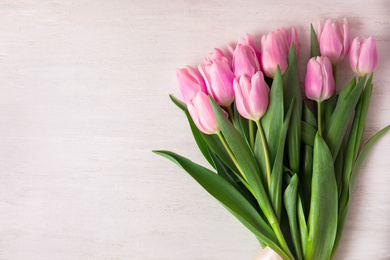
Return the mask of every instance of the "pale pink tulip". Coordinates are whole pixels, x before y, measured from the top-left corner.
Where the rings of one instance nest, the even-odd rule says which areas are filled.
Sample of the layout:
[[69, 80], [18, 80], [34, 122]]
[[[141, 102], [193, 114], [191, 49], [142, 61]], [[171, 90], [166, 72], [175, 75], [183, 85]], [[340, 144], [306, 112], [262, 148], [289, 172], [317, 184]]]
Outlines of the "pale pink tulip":
[[208, 94], [212, 96], [217, 102], [219, 104], [223, 106], [230, 106], [234, 99], [233, 81], [234, 77], [231, 66], [231, 61], [229, 57], [224, 54], [221, 50], [215, 48], [213, 53], [208, 54], [204, 60], [204, 65], [199, 65], [198, 69], [204, 78], [206, 83]]
[[331, 97], [335, 89], [335, 83], [332, 71], [332, 65], [330, 59], [325, 56], [320, 57], [314, 57], [310, 59], [307, 65], [307, 71], [305, 81], [305, 90], [306, 96], [310, 99], [320, 102], [327, 99]]
[[321, 19], [318, 23], [317, 38], [320, 48], [321, 55], [329, 57], [332, 63], [333, 64], [337, 64], [347, 56], [350, 48], [350, 38], [348, 21], [345, 17], [342, 25], [336, 20], [333, 24], [331, 19], [329, 19], [324, 23]]
[[236, 97], [236, 104], [238, 112], [244, 117], [248, 119], [256, 121], [260, 119], [265, 113], [267, 109], [269, 101], [269, 88], [265, 81], [262, 72], [258, 71], [252, 78], [250, 78], [244, 75], [239, 78], [241, 79], [234, 79], [234, 89]]
[[181, 93], [183, 98], [186, 103], [192, 100], [199, 91], [206, 93], [207, 93], [206, 85], [201, 75], [192, 67], [187, 65], [186, 68], [177, 68], [176, 71], [176, 76]]
[[353, 71], [362, 77], [363, 76], [374, 71], [378, 63], [378, 59], [379, 59], [377, 50], [376, 45], [376, 41], [374, 37], [370, 36], [368, 39], [364, 38], [360, 38], [356, 37], [352, 42], [351, 46], [350, 61], [350, 65]]
[[295, 43], [296, 47], [296, 53], [298, 57], [299, 52], [298, 39], [296, 30], [293, 26], [291, 34], [283, 27], [276, 32], [272, 32], [268, 35], [264, 35], [261, 40], [261, 66], [264, 73], [267, 77], [274, 78], [278, 64], [282, 74], [286, 71], [288, 66], [287, 59], [289, 50], [292, 43]]
[[[187, 103], [188, 110], [195, 124], [199, 130], [206, 134], [217, 134], [220, 130], [208, 96], [202, 92], [198, 92], [192, 101]], [[225, 111], [223, 112], [227, 115]]]

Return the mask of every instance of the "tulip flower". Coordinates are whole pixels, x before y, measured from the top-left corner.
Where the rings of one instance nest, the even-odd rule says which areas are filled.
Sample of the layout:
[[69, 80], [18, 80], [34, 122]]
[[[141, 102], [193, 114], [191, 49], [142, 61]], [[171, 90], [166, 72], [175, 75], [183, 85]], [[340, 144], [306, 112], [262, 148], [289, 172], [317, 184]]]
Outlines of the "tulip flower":
[[376, 46], [376, 41], [374, 37], [370, 36], [368, 39], [364, 38], [360, 38], [356, 37], [352, 42], [351, 46], [350, 61], [350, 65], [353, 71], [362, 77], [363, 76], [374, 71], [378, 63], [378, 54]]
[[[189, 102], [187, 103], [187, 107], [190, 114], [195, 124], [199, 130], [206, 134], [217, 134], [220, 130], [216, 118], [209, 100], [209, 98], [206, 94], [202, 92], [198, 92], [194, 98]], [[225, 113], [227, 116], [226, 112]]]
[[305, 90], [306, 96], [310, 99], [317, 101], [317, 114], [318, 130], [321, 137], [322, 135], [322, 129], [321, 108], [321, 104], [323, 100], [329, 99], [332, 95], [335, 89], [335, 83], [332, 70], [332, 65], [330, 59], [325, 56], [320, 57], [314, 57], [310, 59], [307, 65], [307, 71], [305, 81]]
[[206, 93], [207, 93], [206, 85], [201, 75], [192, 67], [187, 65], [186, 68], [179, 69], [178, 67], [176, 70], [176, 77], [178, 82], [179, 88], [186, 103], [190, 102], [196, 95], [199, 91]]
[[233, 84], [234, 75], [231, 66], [231, 61], [229, 57], [224, 54], [221, 50], [215, 48], [213, 52], [208, 55], [204, 60], [204, 65], [199, 65], [198, 69], [203, 76], [205, 80], [208, 94], [212, 96], [217, 102], [219, 104], [223, 106], [230, 106], [234, 99], [234, 95]]
[[342, 25], [336, 20], [333, 24], [330, 18], [324, 23], [321, 19], [318, 23], [317, 37], [320, 48], [321, 55], [329, 57], [332, 63], [332, 64], [336, 64], [345, 58], [348, 54], [350, 47], [350, 41], [349, 28], [348, 23], [345, 17]]
[[265, 81], [262, 72], [258, 71], [252, 78], [250, 78], [244, 75], [239, 78], [241, 79], [234, 79], [234, 89], [236, 97], [236, 103], [238, 112], [244, 117], [254, 121], [258, 121], [265, 113], [267, 109], [269, 101], [269, 88]]
[[314, 57], [310, 59], [307, 65], [307, 71], [305, 81], [305, 90], [306, 96], [310, 99], [315, 100], [319, 102], [323, 101], [331, 97], [335, 89], [335, 82], [333, 77], [331, 60], [327, 57], [323, 56], [321, 57]]
[[272, 79], [275, 75], [278, 64], [282, 74], [285, 72], [288, 66], [287, 59], [290, 46], [294, 42], [296, 46], [296, 51], [297, 57], [299, 53], [298, 40], [296, 30], [293, 26], [291, 34], [283, 27], [276, 32], [272, 32], [268, 35], [264, 35], [261, 40], [261, 47], [262, 51], [261, 56], [261, 66], [264, 74]]
[[[252, 47], [255, 52], [258, 59], [259, 60], [260, 60], [261, 54], [260, 49], [255, 42], [252, 36], [253, 35], [248, 34], [247, 33], [245, 38], [239, 38], [238, 43], [239, 44], [244, 45], [248, 45]], [[234, 54], [234, 49], [231, 45], [227, 45], [228, 49], [229, 52], [232, 57]]]
[[260, 70], [260, 66], [258, 58], [257, 58], [255, 50], [250, 46], [252, 45], [242, 43], [238, 43], [234, 51], [233, 56], [233, 62], [232, 66], [234, 73], [234, 74], [237, 79], [241, 79], [239, 78], [244, 75], [251, 78], [254, 74]]

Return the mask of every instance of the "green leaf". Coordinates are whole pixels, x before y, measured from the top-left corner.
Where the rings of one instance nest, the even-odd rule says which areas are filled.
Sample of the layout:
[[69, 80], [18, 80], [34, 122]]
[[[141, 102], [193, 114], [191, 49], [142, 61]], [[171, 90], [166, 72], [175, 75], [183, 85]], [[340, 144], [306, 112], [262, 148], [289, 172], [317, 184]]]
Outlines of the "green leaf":
[[339, 221], [338, 225], [336, 238], [332, 254], [333, 256], [336, 252], [342, 236], [346, 221], [348, 214], [350, 204], [350, 200], [352, 196], [360, 170], [369, 152], [378, 140], [390, 129], [390, 125], [377, 132], [373, 137], [372, 136], [364, 146], [361, 151], [354, 165], [351, 176], [349, 184], [348, 194], [345, 202], [343, 203], [346, 205], [340, 205], [339, 214]]
[[211, 105], [215, 114], [218, 124], [225, 139], [237, 160], [237, 161], [246, 177], [250, 186], [253, 189], [254, 195], [268, 220], [273, 214], [272, 208], [260, 178], [260, 174], [258, 166], [251, 149], [248, 145], [246, 141], [226, 117], [222, 111], [220, 107], [215, 100], [209, 97]]
[[325, 142], [319, 134], [317, 134], [315, 140], [314, 146], [313, 163], [312, 191], [311, 202], [308, 224], [309, 233], [306, 248], [305, 259], [325, 260], [329, 260], [331, 255], [332, 250], [335, 239], [337, 228], [337, 219], [338, 207], [337, 209], [338, 197], [337, 184], [335, 179], [333, 161], [331, 153]]
[[213, 160], [216, 167], [217, 173], [230, 183], [233, 187], [243, 195], [251, 204], [256, 210], [258, 206], [254, 198], [250, 192], [245, 188], [244, 189], [237, 183], [239, 179], [242, 183], [246, 183], [245, 182], [239, 174], [235, 173], [226, 166], [217, 156], [210, 148], [210, 154]]
[[312, 57], [321, 56], [320, 49], [317, 37], [314, 29], [312, 23], [311, 26], [311, 50], [310, 57]]
[[272, 230], [251, 205], [230, 183], [220, 176], [209, 170], [181, 156], [169, 151], [154, 151], [155, 153], [163, 156], [169, 159], [181, 167], [186, 171], [209, 193], [214, 197], [238, 219], [242, 223], [261, 240], [284, 258], [286, 259], [290, 259], [280, 248]]
[[298, 176], [295, 174], [292, 178], [284, 193], [284, 202], [286, 210], [288, 217], [291, 233], [293, 245], [294, 246], [295, 254], [299, 260], [303, 259], [302, 252], [300, 233], [298, 226], [297, 214], [298, 180]]
[[250, 230], [265, 243], [279, 253], [284, 254], [280, 248], [279, 248], [277, 240], [272, 230], [248, 201], [227, 181], [222, 177], [207, 169], [181, 156], [169, 151], [153, 151], [155, 153], [165, 157], [175, 163], [187, 172], [209, 193], [218, 200], [232, 213]]
[[358, 101], [365, 81], [365, 77], [363, 77], [355, 86], [355, 79], [350, 82], [343, 90], [340, 94], [338, 98], [336, 107], [330, 118], [326, 124], [326, 127], [323, 135], [325, 140], [328, 145], [332, 155], [333, 159], [335, 159], [337, 155], [342, 142], [347, 131], [349, 122], [350, 122], [355, 110], [356, 105]]
[[310, 125], [314, 128], [317, 128], [317, 122], [315, 117], [312, 112], [304, 102], [303, 104], [302, 111], [302, 115], [303, 121], [304, 121]]
[[315, 135], [316, 135], [317, 129], [312, 126], [304, 121], [301, 121], [301, 134], [302, 142], [307, 145], [313, 147], [314, 143]]
[[270, 194], [270, 198], [274, 211], [279, 222], [281, 218], [282, 198], [282, 191], [283, 159], [285, 143], [287, 133], [292, 113], [292, 108], [294, 103], [294, 99], [290, 105], [284, 123], [283, 123], [281, 135], [279, 141], [278, 148], [275, 160], [272, 168], [271, 177]]
[[237, 168], [234, 164], [232, 160], [219, 139], [217, 135], [210, 135], [202, 133], [201, 133], [203, 137], [207, 144], [213, 152], [215, 152], [218, 157], [233, 171], [238, 174], [239, 172]]
[[290, 125], [287, 137], [287, 148], [288, 160], [290, 168], [295, 173], [299, 172], [300, 153], [301, 137], [301, 126], [302, 104], [301, 90], [300, 90], [298, 70], [296, 55], [296, 48], [294, 43], [292, 43], [290, 49], [288, 57], [288, 68], [283, 76], [284, 98], [285, 96], [284, 102], [285, 110], [292, 100], [294, 100], [294, 105], [290, 122]]
[[312, 175], [313, 167], [313, 146], [303, 145], [302, 148], [302, 156], [300, 176], [300, 182], [302, 189], [302, 201], [304, 213], [305, 213], [304, 216], [308, 216], [309, 214], [310, 205], [311, 197]]
[[186, 115], [188, 121], [194, 138], [199, 149], [203, 155], [210, 164], [211, 166], [215, 168], [215, 166], [211, 157], [209, 153], [208, 146], [202, 135], [204, 134], [198, 129], [189, 113], [186, 105], [177, 99], [172, 95], [169, 95], [174, 104], [178, 106], [181, 110], [183, 110]]
[[[273, 164], [275, 159], [279, 144], [284, 118], [283, 92], [283, 83], [281, 73], [279, 66], [277, 68], [270, 92], [269, 105], [266, 114], [262, 117], [261, 122], [267, 142], [270, 160], [271, 165]], [[255, 154], [259, 150], [264, 151], [261, 148], [261, 144], [254, 146], [261, 149], [256, 149]], [[256, 138], [259, 143], [261, 138]], [[260, 157], [264, 160], [264, 154]], [[259, 160], [260, 159], [256, 154], [256, 158]]]
[[307, 241], [308, 233], [305, 215], [302, 201], [301, 196], [298, 196], [298, 222], [299, 226], [300, 234], [302, 249], [302, 253], [305, 258], [304, 252], [305, 253]]
[[173, 103], [181, 109], [181, 110], [185, 112], [187, 111], [187, 107], [186, 104], [185, 104], [172, 95], [170, 94], [169, 96]]
[[338, 189], [336, 190], [340, 191], [341, 186], [342, 182], [343, 170], [344, 160], [345, 148], [344, 141], [343, 141], [338, 154], [335, 161], [334, 166], [336, 181]]
[[362, 138], [366, 122], [367, 115], [371, 98], [373, 87], [372, 82], [373, 74], [372, 72], [370, 76], [368, 79], [364, 90], [361, 99], [362, 97], [362, 105], [361, 112], [359, 120], [359, 124], [356, 138], [356, 142], [354, 154], [354, 161], [357, 157], [357, 156]]

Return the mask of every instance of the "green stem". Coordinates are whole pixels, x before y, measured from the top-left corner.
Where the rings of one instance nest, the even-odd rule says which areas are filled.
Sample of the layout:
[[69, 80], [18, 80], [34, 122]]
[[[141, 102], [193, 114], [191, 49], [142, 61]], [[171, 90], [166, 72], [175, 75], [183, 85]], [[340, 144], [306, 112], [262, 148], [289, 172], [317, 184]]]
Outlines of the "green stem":
[[221, 132], [218, 132], [217, 134], [226, 150], [231, 158], [233, 162], [239, 171], [241, 175], [242, 175], [246, 182], [248, 182], [248, 181], [241, 167], [238, 163], [237, 160], [234, 155], [227, 143]]
[[249, 120], [249, 131], [250, 145], [252, 149], [253, 151], [254, 149], [255, 142], [254, 139], [254, 124], [252, 120]]
[[317, 104], [317, 113], [318, 129], [319, 134], [322, 138], [322, 126], [321, 111], [321, 101], [318, 101]]
[[255, 121], [259, 132], [262, 144], [263, 151], [265, 159], [266, 165], [266, 170], [267, 182], [268, 190], [270, 190], [271, 176], [271, 167], [270, 162], [268, 149], [265, 137], [264, 132], [260, 123], [260, 120], [256, 120], [258, 121]]
[[332, 71], [335, 83], [336, 86], [337, 71], [337, 64], [332, 64]]

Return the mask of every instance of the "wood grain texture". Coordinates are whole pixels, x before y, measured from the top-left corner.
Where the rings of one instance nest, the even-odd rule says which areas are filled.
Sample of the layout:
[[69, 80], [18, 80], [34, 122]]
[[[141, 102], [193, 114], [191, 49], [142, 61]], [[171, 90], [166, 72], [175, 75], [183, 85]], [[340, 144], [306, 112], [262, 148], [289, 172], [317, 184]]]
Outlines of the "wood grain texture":
[[[151, 149], [170, 149], [207, 166], [193, 141], [184, 116], [169, 100], [168, 93], [180, 96], [174, 77], [174, 70], [187, 64], [196, 66], [214, 46], [226, 50], [225, 43], [234, 43], [246, 33], [251, 33], [258, 42], [261, 35], [282, 26], [296, 26], [300, 40], [300, 79], [304, 78], [304, 67], [309, 55], [309, 25], [321, 18], [349, 18], [351, 37], [375, 35], [380, 56], [364, 141], [390, 122], [390, 2], [386, 0], [360, 1], [219, 1], [159, 0], [129, 1], [122, 0], [104, 1], [81, 0], [12, 1], [5, 0], [0, 3], [0, 259], [242, 259], [254, 259], [261, 249], [253, 235], [179, 168], [166, 160], [151, 153]], [[335, 259], [390, 259], [390, 188], [389, 159], [390, 135], [386, 134], [371, 152], [361, 172], [341, 246]], [[353, 76], [346, 60], [340, 66], [338, 84], [343, 85]]]

